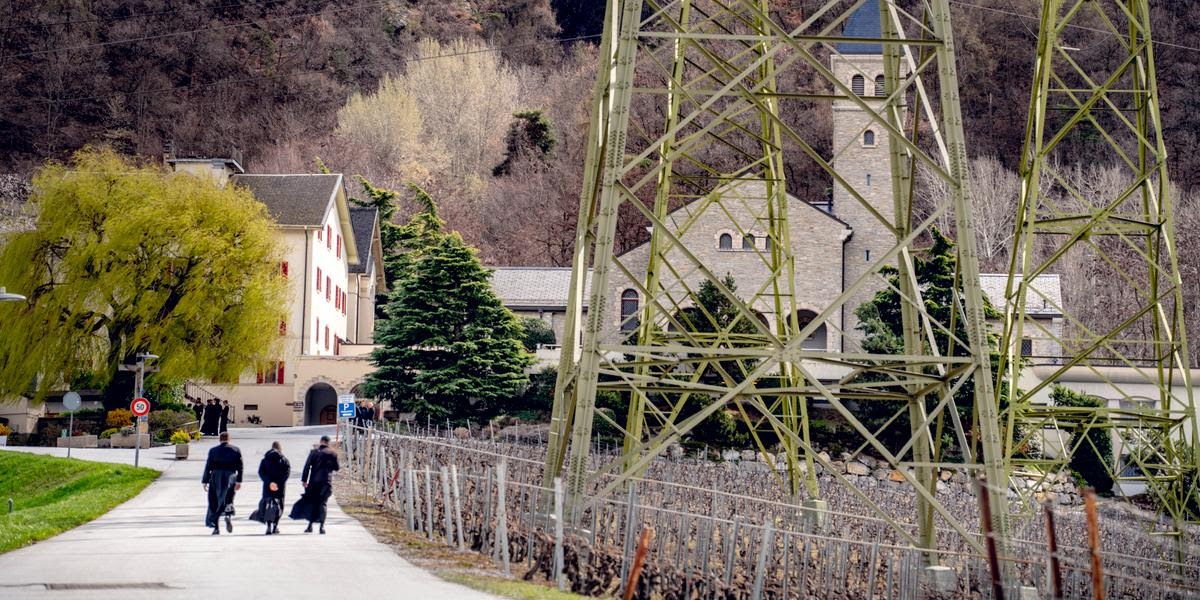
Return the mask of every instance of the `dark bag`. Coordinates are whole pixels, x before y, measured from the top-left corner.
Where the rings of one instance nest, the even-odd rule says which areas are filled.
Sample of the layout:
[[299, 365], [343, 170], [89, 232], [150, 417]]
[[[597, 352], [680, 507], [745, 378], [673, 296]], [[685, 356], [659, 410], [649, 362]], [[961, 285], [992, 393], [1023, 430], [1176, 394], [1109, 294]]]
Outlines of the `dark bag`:
[[253, 512], [248, 519], [263, 523], [273, 523], [279, 520], [282, 512], [282, 507], [279, 500], [273, 497], [263, 499], [260, 503], [260, 507]]

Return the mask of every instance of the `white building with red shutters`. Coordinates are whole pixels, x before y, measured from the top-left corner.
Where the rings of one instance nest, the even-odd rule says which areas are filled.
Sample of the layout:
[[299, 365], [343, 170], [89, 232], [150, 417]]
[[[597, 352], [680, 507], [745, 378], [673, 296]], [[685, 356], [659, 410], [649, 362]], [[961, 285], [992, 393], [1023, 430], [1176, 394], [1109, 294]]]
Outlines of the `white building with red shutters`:
[[230, 403], [235, 424], [298, 425], [333, 423], [337, 395], [357, 392], [357, 386], [373, 368], [366, 359], [373, 339], [376, 294], [385, 290], [377, 209], [351, 206], [343, 174], [247, 174], [234, 159], [167, 159], [175, 171], [213, 177], [218, 184], [244, 187], [266, 206], [286, 251], [280, 269], [288, 278], [291, 299], [287, 319], [279, 324], [280, 335], [285, 338], [279, 358], [259, 372], [247, 371], [235, 382], [196, 382], [187, 386], [188, 396], [199, 400], [212, 396]]

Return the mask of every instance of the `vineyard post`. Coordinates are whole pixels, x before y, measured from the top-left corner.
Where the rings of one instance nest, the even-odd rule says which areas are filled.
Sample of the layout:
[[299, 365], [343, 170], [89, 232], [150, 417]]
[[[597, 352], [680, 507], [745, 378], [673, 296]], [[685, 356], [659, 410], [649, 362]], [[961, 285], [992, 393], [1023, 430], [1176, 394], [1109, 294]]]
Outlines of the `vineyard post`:
[[462, 507], [460, 485], [460, 480], [456, 464], [452, 464], [451, 469], [455, 515], [458, 523], [457, 530], [457, 539], [459, 550], [465, 551], [464, 526], [462, 512]]
[[762, 538], [757, 559], [752, 592], [752, 600], [761, 600], [762, 596], [762, 589], [767, 567], [766, 561], [769, 550], [773, 549], [774, 541], [774, 532], [771, 521], [764, 521], [763, 527]]
[[561, 477], [555, 477], [554, 482], [555, 537], [554, 558], [554, 581], [560, 591], [565, 591], [565, 581], [563, 577], [564, 558], [563, 539], [563, 489]]
[[444, 520], [444, 531], [446, 544], [450, 546], [454, 546], [454, 536], [451, 504], [449, 474], [448, 468], [444, 465], [440, 467], [440, 475], [442, 486], [442, 493]]

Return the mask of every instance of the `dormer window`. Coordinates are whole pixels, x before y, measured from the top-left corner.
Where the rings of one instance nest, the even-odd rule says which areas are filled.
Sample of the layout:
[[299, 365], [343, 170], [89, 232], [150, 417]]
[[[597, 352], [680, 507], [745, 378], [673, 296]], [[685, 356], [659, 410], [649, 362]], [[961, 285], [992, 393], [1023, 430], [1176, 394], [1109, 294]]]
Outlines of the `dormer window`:
[[881, 97], [885, 96], [885, 79], [883, 75], [878, 75], [875, 79], [875, 96]]
[[742, 244], [742, 250], [755, 250], [755, 236], [751, 234], [748, 234], [743, 237]]
[[869, 129], [864, 132], [862, 145], [865, 147], [876, 147], [876, 139], [875, 132]]
[[851, 80], [851, 86], [852, 92], [857, 96], [863, 96], [865, 93], [865, 80], [863, 76], [855, 74]]
[[718, 248], [721, 250], [732, 250], [732, 236], [727, 233], [721, 233], [718, 239]]

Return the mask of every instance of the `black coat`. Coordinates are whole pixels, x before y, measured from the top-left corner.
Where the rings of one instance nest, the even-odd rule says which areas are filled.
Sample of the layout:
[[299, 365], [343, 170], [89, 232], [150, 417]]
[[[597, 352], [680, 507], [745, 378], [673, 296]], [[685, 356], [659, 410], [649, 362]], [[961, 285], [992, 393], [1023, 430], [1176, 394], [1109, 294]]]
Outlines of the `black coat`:
[[243, 471], [243, 463], [240, 449], [228, 443], [224, 442], [210, 449], [202, 476], [202, 483], [208, 485], [208, 508], [205, 521], [207, 527], [215, 527], [218, 518], [227, 512], [232, 513], [229, 509], [233, 503], [234, 486], [242, 481]]
[[337, 454], [333, 449], [327, 446], [320, 446], [310, 452], [303, 468], [301, 480], [307, 482], [309, 486], [331, 484], [332, 473], [340, 469]]
[[[258, 474], [263, 483], [263, 497], [272, 496], [282, 500], [284, 496], [286, 483], [290, 473], [290, 461], [279, 452], [272, 448], [264, 456], [259, 465]], [[269, 483], [275, 483], [278, 489], [274, 492], [269, 491]]]

